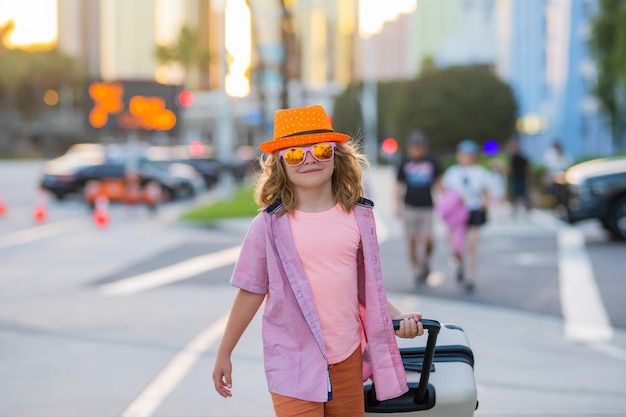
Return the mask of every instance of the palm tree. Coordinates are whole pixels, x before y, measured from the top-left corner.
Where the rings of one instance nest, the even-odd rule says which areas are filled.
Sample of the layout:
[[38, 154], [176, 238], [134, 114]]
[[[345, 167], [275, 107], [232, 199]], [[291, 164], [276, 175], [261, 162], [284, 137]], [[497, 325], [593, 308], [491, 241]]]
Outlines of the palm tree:
[[173, 63], [178, 64], [183, 68], [184, 74], [184, 78], [186, 79], [190, 69], [196, 67], [200, 68], [207, 65], [212, 58], [212, 54], [206, 45], [201, 42], [198, 37], [197, 31], [186, 25], [181, 27], [178, 39], [171, 45], [157, 45], [155, 49], [155, 57], [160, 64], [164, 65]]

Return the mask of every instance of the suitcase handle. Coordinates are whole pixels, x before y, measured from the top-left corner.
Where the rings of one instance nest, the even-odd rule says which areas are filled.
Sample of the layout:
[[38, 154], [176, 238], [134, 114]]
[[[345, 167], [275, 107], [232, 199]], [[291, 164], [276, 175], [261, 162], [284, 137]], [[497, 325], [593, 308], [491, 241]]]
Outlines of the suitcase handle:
[[[441, 328], [441, 324], [437, 320], [422, 319], [421, 322], [425, 330], [428, 330], [428, 337], [426, 345], [418, 389], [415, 395], [414, 403], [418, 404], [422, 403], [426, 398], [425, 398], [428, 391], [428, 386], [429, 378], [433, 361], [438, 334]], [[393, 324], [394, 330], [399, 330], [400, 320], [392, 320]]]

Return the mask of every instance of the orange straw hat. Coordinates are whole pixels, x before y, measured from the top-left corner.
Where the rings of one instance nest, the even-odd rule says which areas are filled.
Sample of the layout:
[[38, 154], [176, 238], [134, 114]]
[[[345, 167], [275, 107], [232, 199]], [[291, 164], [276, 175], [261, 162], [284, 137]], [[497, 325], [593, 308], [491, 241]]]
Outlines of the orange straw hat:
[[260, 149], [267, 153], [272, 153], [277, 150], [295, 146], [304, 145], [320, 142], [343, 142], [349, 139], [349, 135], [340, 133], [333, 131], [330, 119], [321, 105], [314, 105], [312, 106], [287, 109], [283, 109], [276, 111], [274, 119], [274, 135], [273, 139], [260, 144]]

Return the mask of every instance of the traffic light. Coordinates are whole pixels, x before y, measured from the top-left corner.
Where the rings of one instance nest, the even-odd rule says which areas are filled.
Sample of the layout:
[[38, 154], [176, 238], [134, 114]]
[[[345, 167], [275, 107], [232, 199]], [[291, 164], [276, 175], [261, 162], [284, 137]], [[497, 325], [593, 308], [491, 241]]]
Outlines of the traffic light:
[[180, 104], [184, 107], [188, 107], [192, 105], [193, 105], [195, 98], [193, 92], [188, 90], [184, 90], [179, 93], [178, 100]]
[[393, 138], [390, 137], [385, 139], [382, 143], [382, 149], [386, 154], [391, 155], [395, 153], [398, 149], [398, 145], [397, 141]]
[[202, 155], [204, 151], [204, 145], [201, 141], [197, 140], [193, 140], [189, 145], [189, 153], [194, 157], [198, 157]]

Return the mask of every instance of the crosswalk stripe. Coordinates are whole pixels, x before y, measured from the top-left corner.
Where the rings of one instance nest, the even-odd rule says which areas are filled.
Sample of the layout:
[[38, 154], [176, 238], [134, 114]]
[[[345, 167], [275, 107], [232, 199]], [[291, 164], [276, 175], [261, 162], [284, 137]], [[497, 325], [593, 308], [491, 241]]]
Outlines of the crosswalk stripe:
[[585, 245], [585, 237], [579, 229], [559, 221], [555, 218], [537, 210], [533, 210], [532, 217], [533, 221], [557, 232], [559, 275], [559, 287], [564, 326], [565, 337], [574, 342], [597, 342], [610, 340], [614, 334], [606, 309], [601, 298], [593, 272], [592, 266]]
[[85, 222], [83, 219], [78, 219], [75, 218], [29, 228], [23, 230], [0, 236], [0, 249], [14, 246], [48, 238], [77, 230], [83, 226]]
[[150, 417], [155, 411], [177, 386], [193, 367], [201, 356], [221, 337], [225, 329], [227, 323], [228, 315], [224, 315], [218, 320], [199, 334], [184, 347], [165, 367], [157, 376], [126, 409], [122, 414], [122, 417]]
[[126, 296], [134, 294], [161, 286], [184, 280], [205, 272], [232, 264], [237, 260], [241, 249], [241, 245], [232, 247], [205, 255], [199, 256], [159, 269], [133, 276], [117, 281], [103, 285], [100, 290], [105, 296]]

